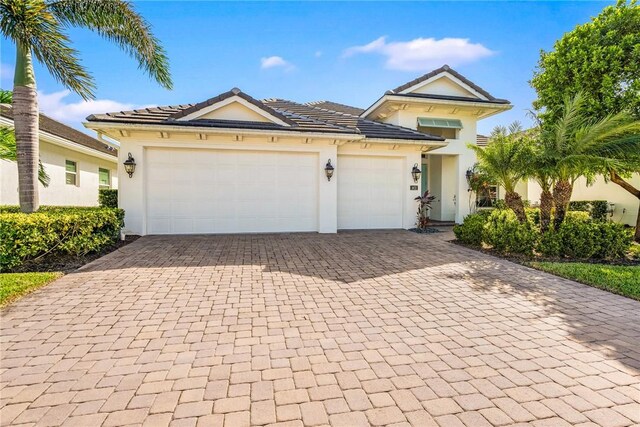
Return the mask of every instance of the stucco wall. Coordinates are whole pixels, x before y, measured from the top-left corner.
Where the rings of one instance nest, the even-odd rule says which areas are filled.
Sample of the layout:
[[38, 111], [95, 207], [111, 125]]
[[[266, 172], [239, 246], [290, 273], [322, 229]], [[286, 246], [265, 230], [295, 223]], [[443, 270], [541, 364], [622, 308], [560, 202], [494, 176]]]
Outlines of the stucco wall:
[[383, 121], [406, 127], [417, 129], [417, 117], [451, 118], [461, 120], [463, 128], [459, 132], [457, 139], [448, 139], [448, 146], [427, 152], [433, 160], [438, 155], [443, 156], [442, 162], [442, 188], [436, 187], [433, 179], [436, 172], [433, 168], [430, 172], [430, 185], [434, 185], [433, 189], [440, 192], [442, 202], [441, 207], [436, 209], [441, 213], [434, 212], [433, 219], [454, 220], [459, 224], [470, 211], [469, 203], [465, 202], [461, 203], [460, 200], [467, 197], [467, 185], [464, 173], [476, 163], [475, 153], [467, 147], [467, 143], [475, 143], [477, 131], [477, 121], [474, 116], [462, 114], [461, 112], [453, 113], [438, 111], [430, 113], [413, 109], [407, 109], [394, 112]]
[[[230, 142], [231, 136], [208, 136], [207, 140], [197, 141], [192, 136], [176, 135], [166, 140], [158, 138], [151, 134], [142, 134], [137, 136], [121, 139], [120, 158], [118, 162], [119, 173], [123, 178], [119, 191], [119, 204], [125, 211], [125, 234], [146, 234], [145, 186], [154, 184], [150, 182], [145, 183], [145, 150], [150, 147], [161, 147], [271, 151], [314, 152], [318, 154], [318, 171], [321, 175], [318, 192], [318, 230], [322, 233], [335, 233], [337, 229], [337, 187], [341, 175], [339, 154], [382, 156], [396, 156], [402, 159], [406, 172], [406, 180], [404, 186], [403, 228], [412, 228], [415, 224], [415, 215], [417, 202], [413, 199], [419, 195], [419, 190], [410, 190], [410, 185], [415, 185], [411, 179], [411, 169], [415, 163], [420, 163], [420, 150], [414, 146], [401, 146], [395, 150], [390, 150], [388, 145], [376, 144], [366, 148], [358, 143], [348, 143], [339, 146], [332, 144], [330, 140], [314, 140], [310, 143], [303, 143], [302, 139], [289, 138], [285, 139], [281, 138], [276, 142], [266, 142], [269, 138], [265, 135], [250, 137], [245, 136], [241, 142]], [[129, 178], [124, 171], [123, 163], [129, 151], [134, 157], [137, 164], [133, 177]], [[334, 178], [329, 182], [324, 175], [324, 167], [329, 158], [336, 169]], [[259, 183], [256, 183], [256, 191], [259, 191]]]
[[[118, 177], [115, 157], [113, 162], [61, 147], [41, 140], [40, 145], [40, 157], [45, 169], [51, 180], [48, 187], [39, 185], [40, 205], [75, 206], [96, 206], [98, 202], [98, 167], [111, 170], [111, 188], [118, 188]], [[0, 161], [0, 205], [15, 205], [19, 204], [18, 189], [17, 166], [14, 162]], [[65, 177], [65, 160], [77, 161], [78, 171], [78, 185], [67, 185]]]

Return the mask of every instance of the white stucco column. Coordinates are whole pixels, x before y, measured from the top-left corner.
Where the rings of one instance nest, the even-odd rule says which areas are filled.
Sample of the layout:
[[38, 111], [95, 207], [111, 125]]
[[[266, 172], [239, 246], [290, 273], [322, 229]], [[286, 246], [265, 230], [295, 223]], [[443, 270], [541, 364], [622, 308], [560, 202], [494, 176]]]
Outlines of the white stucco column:
[[[476, 157], [474, 152], [467, 148], [457, 156], [456, 178], [457, 182], [456, 187], [456, 198], [455, 223], [461, 223], [464, 219], [471, 211], [469, 200], [468, 184], [466, 180], [466, 171], [471, 168], [476, 162]], [[473, 203], [476, 200], [472, 200]]]

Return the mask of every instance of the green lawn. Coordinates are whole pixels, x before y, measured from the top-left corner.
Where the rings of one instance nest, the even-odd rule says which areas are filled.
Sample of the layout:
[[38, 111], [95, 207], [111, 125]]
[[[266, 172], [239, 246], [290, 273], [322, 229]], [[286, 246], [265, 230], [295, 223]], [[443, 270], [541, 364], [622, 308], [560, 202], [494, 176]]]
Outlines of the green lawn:
[[631, 266], [613, 265], [595, 264], [572, 262], [532, 262], [531, 265], [535, 268], [563, 277], [567, 278], [592, 286], [628, 297], [633, 299], [640, 300], [640, 266]]
[[36, 273], [4, 273], [0, 274], [0, 306], [4, 306], [44, 285], [49, 283], [62, 275], [62, 273], [56, 272], [40, 272]]

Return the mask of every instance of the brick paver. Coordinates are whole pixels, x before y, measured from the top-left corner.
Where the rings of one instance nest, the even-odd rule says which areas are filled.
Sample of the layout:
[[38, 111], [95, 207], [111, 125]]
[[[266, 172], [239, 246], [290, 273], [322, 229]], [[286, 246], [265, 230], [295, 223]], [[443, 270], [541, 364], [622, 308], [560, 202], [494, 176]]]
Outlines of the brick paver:
[[28, 296], [1, 311], [0, 425], [104, 426], [133, 424], [151, 426], [333, 425], [338, 426], [383, 425], [538, 425], [597, 424], [623, 427], [640, 422], [640, 303], [529, 269], [449, 243], [450, 233], [419, 235], [403, 231], [341, 232], [337, 235], [304, 234], [221, 236], [145, 237]]

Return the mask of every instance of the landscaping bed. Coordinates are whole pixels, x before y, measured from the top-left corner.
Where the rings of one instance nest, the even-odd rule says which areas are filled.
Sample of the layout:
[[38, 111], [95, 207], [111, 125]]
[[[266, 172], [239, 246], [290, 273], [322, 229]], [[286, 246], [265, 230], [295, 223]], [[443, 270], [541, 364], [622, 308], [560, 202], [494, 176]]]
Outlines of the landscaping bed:
[[513, 212], [508, 209], [496, 209], [492, 211], [484, 211], [467, 216], [463, 224], [453, 227], [456, 238], [455, 243], [518, 263], [635, 299], [640, 299], [640, 245], [632, 242], [632, 231], [622, 225], [607, 221], [594, 219], [584, 212], [570, 212], [557, 230], [551, 229], [544, 233], [540, 230], [539, 211], [535, 209], [526, 209], [527, 221], [519, 222]]

